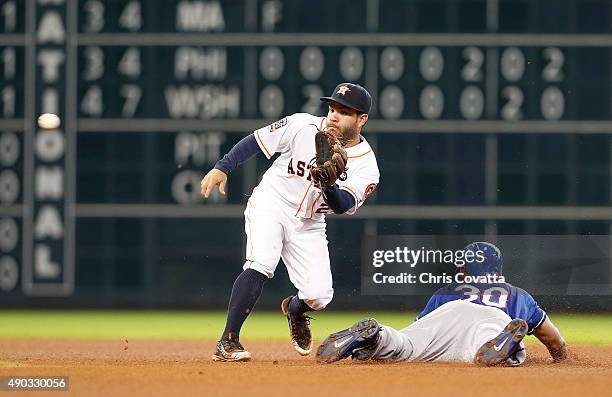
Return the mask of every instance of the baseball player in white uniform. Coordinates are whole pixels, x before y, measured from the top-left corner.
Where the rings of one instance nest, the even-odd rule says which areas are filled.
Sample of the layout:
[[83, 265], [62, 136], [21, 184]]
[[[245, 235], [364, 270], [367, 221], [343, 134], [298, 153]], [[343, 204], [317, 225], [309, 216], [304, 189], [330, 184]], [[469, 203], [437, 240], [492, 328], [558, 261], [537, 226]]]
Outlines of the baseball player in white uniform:
[[[379, 181], [379, 172], [374, 152], [360, 132], [367, 122], [372, 100], [367, 90], [357, 84], [341, 83], [335, 89], [332, 96], [320, 98], [329, 104], [327, 117], [320, 117], [305, 113], [294, 114], [255, 131], [241, 141], [217, 163], [201, 182], [201, 193], [206, 199], [216, 185], [224, 195], [228, 174], [241, 164], [261, 152], [269, 159], [280, 153], [254, 190], [245, 209], [246, 257], [242, 272], [235, 281], [230, 298], [226, 327], [212, 357], [213, 361], [249, 361], [252, 355], [239, 342], [240, 329], [261, 294], [265, 280], [272, 278], [281, 257], [286, 265], [290, 279], [298, 293], [283, 300], [281, 307], [288, 320], [293, 347], [303, 356], [312, 351], [312, 339], [306, 312], [325, 308], [333, 298], [332, 279], [326, 234], [325, 215], [331, 212], [354, 214], [376, 187]], [[343, 157], [347, 157], [345, 177], [340, 179], [330, 188], [319, 188], [310, 172], [315, 154], [315, 135], [319, 129], [332, 132], [342, 143]]]
[[[513, 325], [512, 331], [519, 330], [517, 342], [509, 333], [504, 333], [504, 328], [513, 321], [505, 312], [492, 307], [482, 306], [463, 300], [456, 300], [444, 304], [421, 319], [400, 330], [378, 323], [373, 319], [362, 320], [353, 327], [361, 329], [361, 335], [377, 335], [368, 339], [377, 341], [368, 349], [360, 349], [364, 346], [351, 347], [348, 354], [344, 349], [356, 341], [356, 332], [343, 332], [341, 337], [328, 339], [323, 343], [327, 350], [333, 350], [333, 354], [324, 353], [321, 348], [319, 356], [320, 361], [333, 362], [340, 358], [339, 352], [342, 351], [346, 358], [351, 355], [356, 359], [370, 359], [397, 361], [473, 362], [479, 349], [488, 341], [492, 340], [502, 333], [508, 337], [503, 339], [504, 342], [515, 342], [515, 344], [508, 343], [509, 348], [518, 344], [527, 332], [527, 326]], [[500, 350], [507, 351], [500, 344]], [[353, 338], [347, 336], [351, 333]]]
[[[360, 360], [372, 359], [398, 361], [422, 361], [473, 362], [484, 365], [505, 365], [518, 366], [524, 362], [527, 353], [521, 340], [528, 334], [532, 334], [544, 344], [555, 361], [567, 360], [569, 353], [564, 340], [556, 327], [528, 292], [505, 282], [495, 283], [452, 283], [438, 290], [431, 298], [414, 323], [400, 330], [379, 323], [374, 319], [365, 319], [342, 331], [332, 334], [323, 341], [317, 352], [317, 360], [330, 363], [349, 357]], [[502, 258], [500, 250], [493, 244], [486, 242], [474, 242], [466, 247], [465, 251], [471, 251], [473, 259], [479, 253], [485, 260], [468, 262], [458, 270], [464, 274], [477, 277], [502, 274]]]

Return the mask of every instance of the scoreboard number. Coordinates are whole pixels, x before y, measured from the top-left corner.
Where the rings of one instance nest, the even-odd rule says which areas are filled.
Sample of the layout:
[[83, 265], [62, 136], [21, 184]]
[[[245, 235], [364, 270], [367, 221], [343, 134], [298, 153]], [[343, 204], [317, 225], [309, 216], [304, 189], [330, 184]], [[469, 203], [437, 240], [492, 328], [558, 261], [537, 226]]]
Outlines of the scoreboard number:
[[404, 72], [405, 64], [404, 57], [400, 49], [396, 47], [385, 47], [381, 53], [380, 62], [380, 68], [382, 77], [389, 82], [393, 82], [399, 80], [403, 76]]
[[4, 167], [9, 167], [15, 165], [15, 164], [19, 158], [20, 150], [20, 144], [18, 136], [13, 132], [5, 132], [0, 134], [0, 164]]
[[267, 47], [263, 49], [260, 55], [259, 62], [259, 69], [261, 74], [266, 80], [271, 81], [275, 81], [279, 79], [282, 75], [284, 71], [284, 56], [282, 51], [277, 47]]
[[542, 77], [545, 81], [550, 82], [559, 82], [563, 80], [565, 76], [562, 69], [563, 69], [565, 61], [565, 57], [563, 53], [559, 48], [553, 47], [547, 47], [543, 53], [544, 57], [548, 62], [544, 68], [542, 72]]
[[97, 80], [103, 77], [105, 71], [104, 64], [104, 54], [103, 50], [99, 47], [95, 46], [85, 47], [84, 54], [84, 58], [83, 71], [81, 76], [84, 80], [88, 81], [92, 81]]
[[84, 31], [87, 33], [95, 33], [99, 32], [103, 30], [105, 25], [104, 18], [104, 5], [101, 1], [95, 0], [88, 0], [84, 5], [85, 18], [84, 19]]
[[507, 100], [506, 104], [502, 107], [501, 112], [501, 117], [505, 120], [509, 120], [513, 121], [523, 119], [523, 113], [521, 109], [524, 101], [524, 97], [523, 93], [521, 89], [515, 86], [508, 86], [503, 88], [502, 93], [502, 97]]
[[138, 79], [141, 74], [141, 63], [140, 50], [136, 47], [129, 47], [125, 52], [121, 58], [118, 65], [118, 71], [125, 76], [131, 79]]
[[303, 49], [300, 56], [300, 70], [301, 74], [306, 80], [310, 81], [314, 81], [320, 78], [323, 73], [325, 66], [325, 59], [323, 53], [320, 48], [316, 47], [308, 47]]
[[131, 32], [135, 32], [140, 30], [142, 25], [142, 18], [141, 5], [139, 1], [135, 0], [130, 0], [126, 5], [121, 14], [119, 18], [119, 26], [124, 28]]
[[15, 89], [12, 85], [8, 85], [3, 88], [0, 92], [2, 103], [2, 112], [3, 116], [9, 118], [15, 116], [15, 106], [16, 98]]
[[284, 107], [284, 96], [282, 90], [278, 86], [274, 85], [267, 85], [261, 92], [259, 97], [259, 101], [260, 111], [263, 116], [268, 119], [273, 119], [278, 118], [282, 115]]
[[460, 111], [463, 117], [468, 120], [476, 120], [481, 118], [483, 114], [484, 110], [485, 101], [483, 92], [479, 87], [475, 86], [467, 86], [462, 92], [460, 99]]
[[484, 62], [484, 56], [482, 50], [476, 47], [466, 47], [463, 51], [463, 57], [469, 61], [466, 64], [462, 69], [461, 76], [464, 81], [473, 82], [477, 82], [483, 79], [482, 67]]
[[543, 117], [547, 120], [559, 120], [563, 115], [565, 108], [565, 100], [563, 94], [559, 88], [555, 86], [550, 86], [545, 89], [542, 93], [540, 104], [540, 109]]
[[16, 63], [16, 58], [15, 49], [11, 47], [8, 47], [3, 50], [1, 55], [3, 66], [3, 74], [4, 80], [10, 80], [15, 77]]
[[426, 81], [433, 82], [438, 80], [442, 75], [444, 68], [444, 57], [442, 53], [439, 48], [435, 47], [426, 47], [421, 53], [419, 63], [419, 68], [421, 75]]
[[438, 86], [434, 85], [428, 85], [422, 90], [419, 103], [421, 115], [425, 118], [429, 120], [434, 120], [439, 119], [444, 109], [444, 94]]
[[302, 107], [301, 111], [309, 113], [314, 114], [319, 112], [321, 105], [320, 97], [324, 96], [324, 92], [320, 86], [314, 84], [310, 84], [303, 87], [303, 96], [307, 98], [307, 100]]
[[364, 56], [362, 52], [359, 48], [353, 47], [347, 47], [342, 50], [340, 56], [340, 72], [344, 80], [351, 81], [355, 81], [359, 80], [362, 76], [364, 69]]
[[404, 94], [396, 85], [391, 85], [384, 88], [381, 93], [380, 98], [380, 111], [382, 116], [386, 119], [399, 119], [404, 111]]
[[3, 4], [1, 10], [4, 20], [4, 32], [9, 33], [14, 32], [16, 28], [17, 16], [17, 12], [16, 5], [14, 0], [10, 0]]
[[86, 92], [81, 102], [80, 107], [81, 112], [86, 115], [93, 117], [101, 117], [103, 113], [103, 96], [101, 87], [98, 85], [92, 85]]
[[124, 98], [124, 103], [121, 114], [122, 117], [131, 117], [135, 114], [141, 98], [142, 96], [142, 89], [139, 85], [132, 84], [121, 85], [120, 95]]
[[521, 50], [515, 47], [511, 47], [504, 50], [501, 57], [501, 71], [502, 75], [507, 81], [512, 82], [517, 82], [523, 77], [525, 70], [525, 58]]
[[0, 256], [0, 291], [7, 292], [12, 291], [16, 286], [18, 281], [19, 273], [19, 268], [17, 263], [15, 259], [10, 256], [6, 255], [4, 256]]

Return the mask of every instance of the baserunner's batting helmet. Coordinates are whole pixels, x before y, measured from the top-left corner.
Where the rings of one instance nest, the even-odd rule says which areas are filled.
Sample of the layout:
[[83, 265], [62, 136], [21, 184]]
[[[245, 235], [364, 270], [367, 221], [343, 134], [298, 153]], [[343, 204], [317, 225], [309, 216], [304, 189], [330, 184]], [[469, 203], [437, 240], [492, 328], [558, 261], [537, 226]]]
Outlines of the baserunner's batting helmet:
[[[502, 276], [502, 263], [503, 265], [502, 255], [498, 247], [488, 242], [473, 242], [464, 249], [465, 252], [473, 252], [474, 260], [468, 261], [466, 260], [463, 269], [462, 269], [465, 274], [473, 276], [479, 276], [494, 273]], [[480, 259], [478, 258], [484, 258], [484, 260]]]

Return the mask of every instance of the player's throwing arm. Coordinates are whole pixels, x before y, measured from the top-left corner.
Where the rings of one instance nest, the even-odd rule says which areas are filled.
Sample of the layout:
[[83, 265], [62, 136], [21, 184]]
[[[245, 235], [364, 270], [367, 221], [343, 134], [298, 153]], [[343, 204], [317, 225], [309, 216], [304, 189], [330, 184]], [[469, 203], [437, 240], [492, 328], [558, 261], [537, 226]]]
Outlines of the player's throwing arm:
[[227, 180], [227, 175], [222, 171], [218, 169], [213, 168], [205, 175], [201, 182], [201, 194], [204, 198], [208, 198], [216, 185], [218, 187], [221, 194], [225, 195], [225, 188]]

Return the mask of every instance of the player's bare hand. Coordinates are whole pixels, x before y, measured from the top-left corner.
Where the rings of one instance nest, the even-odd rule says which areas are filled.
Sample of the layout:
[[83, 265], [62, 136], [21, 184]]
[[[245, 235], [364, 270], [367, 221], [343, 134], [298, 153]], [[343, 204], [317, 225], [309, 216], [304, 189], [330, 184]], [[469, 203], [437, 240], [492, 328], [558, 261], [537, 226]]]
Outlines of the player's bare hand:
[[219, 169], [213, 168], [204, 177], [201, 182], [201, 193], [204, 198], [208, 198], [216, 185], [218, 187], [221, 194], [225, 195], [225, 188], [227, 180], [227, 175]]

